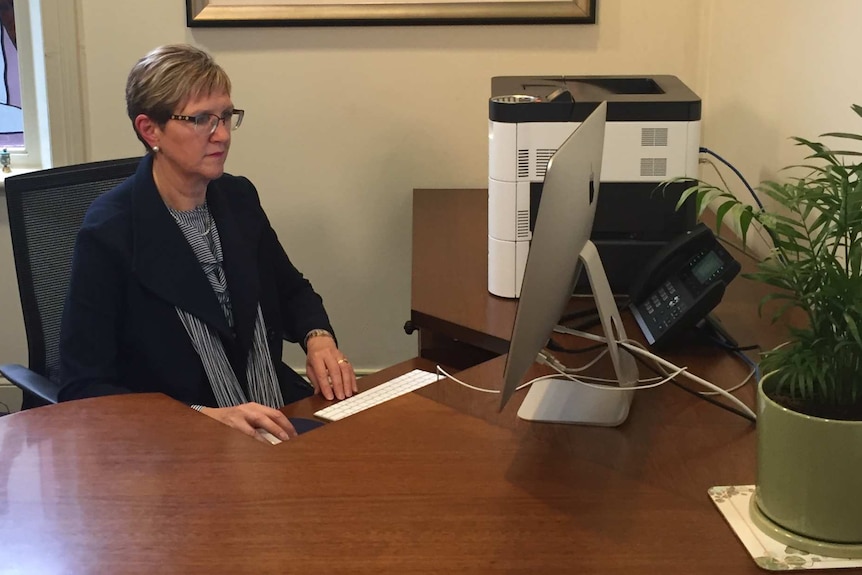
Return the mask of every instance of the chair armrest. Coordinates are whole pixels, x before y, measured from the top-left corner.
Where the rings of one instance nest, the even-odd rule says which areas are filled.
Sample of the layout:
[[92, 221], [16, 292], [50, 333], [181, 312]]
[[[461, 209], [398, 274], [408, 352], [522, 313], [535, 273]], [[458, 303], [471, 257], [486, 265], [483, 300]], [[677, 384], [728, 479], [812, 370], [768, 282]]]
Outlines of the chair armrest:
[[57, 403], [60, 386], [56, 383], [45, 377], [21, 365], [15, 364], [5, 364], [0, 366], [0, 372], [10, 381], [18, 387], [52, 404]]

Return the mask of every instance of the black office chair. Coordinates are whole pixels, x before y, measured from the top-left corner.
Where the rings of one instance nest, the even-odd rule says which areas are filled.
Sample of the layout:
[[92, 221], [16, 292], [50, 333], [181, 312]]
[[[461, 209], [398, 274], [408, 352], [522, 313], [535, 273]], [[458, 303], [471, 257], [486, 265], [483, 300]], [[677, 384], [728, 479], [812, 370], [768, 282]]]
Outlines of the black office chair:
[[23, 390], [23, 409], [57, 402], [59, 387], [59, 337], [62, 312], [69, 280], [75, 238], [86, 211], [95, 198], [114, 187], [134, 173], [141, 158], [127, 158], [49, 169], [10, 177], [5, 180], [6, 197], [14, 258], [28, 346], [29, 368], [14, 364], [0, 365], [0, 373]]

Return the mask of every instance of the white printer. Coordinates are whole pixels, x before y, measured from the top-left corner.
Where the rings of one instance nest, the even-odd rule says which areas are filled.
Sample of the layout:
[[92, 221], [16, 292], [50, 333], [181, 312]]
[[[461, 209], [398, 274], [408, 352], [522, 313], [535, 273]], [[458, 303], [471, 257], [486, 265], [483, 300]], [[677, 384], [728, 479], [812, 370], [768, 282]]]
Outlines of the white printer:
[[[599, 200], [592, 234], [614, 292], [623, 295], [648, 259], [669, 240], [693, 228], [697, 221], [692, 202], [677, 211], [676, 204], [686, 183], [675, 183], [660, 191], [656, 185], [673, 177], [696, 177], [700, 142], [701, 100], [675, 76], [561, 76], [493, 77], [489, 109], [488, 290], [501, 297], [518, 298], [547, 165], [557, 148], [602, 101], [608, 102]], [[586, 286], [585, 278], [581, 278], [578, 291]]]

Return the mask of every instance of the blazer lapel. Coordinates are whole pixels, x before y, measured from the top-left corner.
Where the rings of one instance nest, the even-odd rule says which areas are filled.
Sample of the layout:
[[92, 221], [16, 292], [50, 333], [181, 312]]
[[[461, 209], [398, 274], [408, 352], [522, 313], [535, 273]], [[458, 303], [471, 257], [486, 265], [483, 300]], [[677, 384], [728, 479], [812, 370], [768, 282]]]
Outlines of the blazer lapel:
[[228, 325], [217, 299], [198, 261], [180, 229], [168, 211], [156, 188], [152, 174], [152, 155], [147, 155], [142, 161], [134, 177], [133, 204], [133, 261], [134, 271], [141, 283], [158, 296], [175, 306], [201, 319], [227, 337], [232, 337], [232, 331]]
[[227, 189], [228, 179], [220, 179], [211, 183], [207, 194], [209, 206], [218, 229], [224, 257], [224, 269], [229, 290], [234, 318], [234, 328], [240, 348], [244, 353], [251, 349], [259, 299], [258, 247], [263, 223], [259, 210], [250, 210], [248, 204], [240, 201], [246, 197], [245, 190]]

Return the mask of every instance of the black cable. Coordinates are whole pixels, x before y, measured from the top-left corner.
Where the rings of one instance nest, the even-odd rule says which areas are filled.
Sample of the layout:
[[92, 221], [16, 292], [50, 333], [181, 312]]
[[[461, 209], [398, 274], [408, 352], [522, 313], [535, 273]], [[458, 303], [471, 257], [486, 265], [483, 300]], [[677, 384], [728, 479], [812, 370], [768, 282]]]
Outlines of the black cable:
[[563, 315], [560, 319], [560, 325], [570, 321], [590, 316], [597, 315], [598, 311], [596, 307], [592, 307], [587, 309], [581, 310]]
[[[594, 307], [593, 309], [566, 315], [561, 318], [559, 324], [564, 326], [570, 329], [574, 329], [580, 331], [585, 331], [601, 323], [601, 319], [596, 309]], [[581, 319], [579, 323], [573, 324], [569, 323], [575, 319]]]
[[[675, 378], [670, 378], [670, 382], [681, 389], [705, 401], [739, 416], [756, 425], [756, 420], [746, 413], [733, 407], [716, 400], [709, 396], [703, 395], [692, 389], [678, 382]], [[580, 349], [573, 349], [565, 348], [557, 343], [551, 338], [546, 347], [552, 351], [574, 354], [583, 353], [604, 348], [608, 345], [603, 343]], [[637, 354], [630, 354], [640, 363], [650, 370], [653, 373], [662, 378], [666, 378], [667, 374], [663, 373], [647, 362]]]
[[757, 344], [746, 346], [739, 346], [728, 342], [719, 337], [715, 337], [707, 333], [702, 334], [711, 342], [724, 350], [731, 352], [753, 369], [756, 377], [756, 381], [760, 381], [761, 376], [759, 366], [759, 364], [754, 361], [742, 352], [748, 351], [761, 350], [761, 346]]
[[761, 350], [761, 346], [758, 344], [752, 344], [754, 345], [742, 346], [724, 346], [728, 351], [737, 352], [752, 351], [757, 350]]
[[[746, 413], [740, 410], [716, 400], [709, 396], [703, 395], [692, 389], [678, 382], [675, 378], [670, 378], [670, 382], [681, 389], [707, 402], [739, 416], [756, 425], [756, 420]], [[606, 347], [607, 343], [601, 343], [581, 349], [571, 349], [563, 347], [552, 339], [549, 339], [546, 348], [552, 351], [574, 354], [598, 350]], [[631, 354], [633, 357], [653, 373], [662, 378], [666, 378], [667, 374], [663, 373], [647, 362], [637, 354]], [[718, 340], [712, 338], [715, 344], [719, 344]], [[759, 345], [752, 348], [759, 349]]]
[[739, 346], [731, 345], [719, 339], [706, 335], [705, 335], [711, 342], [717, 345], [723, 349], [732, 352], [739, 352], [760, 350], [762, 349], [759, 344], [755, 344], [744, 346]]
[[0, 406], [2, 406], [5, 410], [5, 412], [0, 412], [0, 417], [7, 415], [10, 415], [12, 412], [10, 407], [5, 403], [1, 401], [0, 402]]
[[752, 187], [738, 169], [726, 160], [711, 150], [705, 147], [700, 147], [699, 151], [713, 156], [734, 172], [734, 173], [742, 182], [748, 190], [759, 208], [762, 210], [764, 207], [756, 193]]
[[725, 350], [732, 352], [739, 352], [759, 350], [762, 349], [760, 345], [756, 344], [741, 346], [728, 342], [724, 338], [714, 336], [709, 330], [697, 325], [694, 329], [703, 337], [711, 343], [716, 345]]
[[[740, 346], [733, 340], [727, 340], [721, 332], [716, 332], [710, 333], [710, 331], [698, 325], [696, 328], [702, 337], [706, 338], [707, 341], [719, 347], [723, 350], [729, 351], [735, 353], [746, 351], [760, 350], [761, 348], [760, 344], [755, 344], [744, 346]], [[730, 337], [728, 333], [726, 337]]]
[[[559, 322], [561, 324], [577, 319], [598, 315], [598, 311], [597, 307], [593, 306], [592, 307], [565, 314], [561, 318]], [[617, 307], [618, 311], [625, 310], [629, 305], [629, 297], [621, 295], [618, 296], [614, 295], [615, 300], [619, 300]]]
[[[678, 382], [675, 378], [671, 378], [670, 382], [684, 391], [693, 395], [698, 398], [737, 415], [745, 419], [756, 426], [756, 420], [746, 413], [733, 407], [716, 400], [709, 396], [703, 395], [685, 385]], [[664, 378], [668, 376], [666, 375], [647, 362], [636, 354], [631, 354], [636, 360], [658, 376]]]
[[551, 338], [547, 343], [546, 347], [551, 351], [572, 354], [579, 354], [593, 351], [607, 347], [607, 344], [603, 343], [597, 344], [584, 348], [573, 349], [564, 347]]
[[579, 331], [586, 331], [593, 327], [601, 324], [601, 318], [597, 315], [592, 317], [579, 323], [568, 327], [572, 329]]
[[[748, 190], [760, 210], [764, 210], [764, 206], [757, 195], [755, 191], [738, 169], [729, 162], [713, 151], [705, 147], [700, 147], [699, 150], [702, 153], [708, 154], [716, 158], [732, 171], [740, 180]], [[767, 235], [768, 235], [774, 246], [779, 245], [771, 229], [765, 226], [761, 226]], [[781, 252], [777, 252], [776, 256], [782, 263], [786, 263], [785, 259]]]

